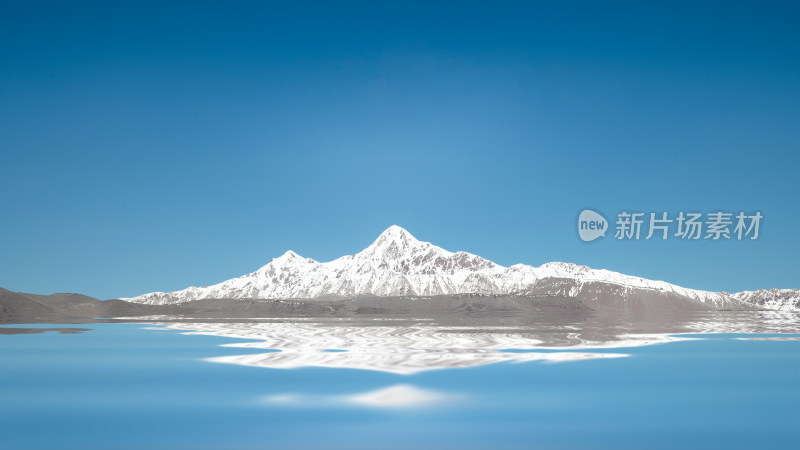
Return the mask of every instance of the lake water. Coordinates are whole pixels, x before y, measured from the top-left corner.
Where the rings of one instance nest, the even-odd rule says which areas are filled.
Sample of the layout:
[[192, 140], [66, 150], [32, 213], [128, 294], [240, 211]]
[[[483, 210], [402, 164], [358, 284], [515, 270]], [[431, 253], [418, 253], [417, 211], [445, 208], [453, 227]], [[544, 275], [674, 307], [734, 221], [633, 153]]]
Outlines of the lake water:
[[725, 330], [721, 333], [616, 333], [613, 339], [585, 335], [568, 323], [545, 331], [513, 325], [442, 325], [427, 321], [376, 321], [366, 325], [349, 321], [272, 320], [217, 323], [157, 322], [140, 323], [38, 324], [4, 326], [5, 334], [45, 328], [83, 328], [71, 333], [50, 332], [0, 335], [0, 447], [7, 449], [237, 449], [294, 448], [389, 449], [485, 449], [796, 449], [800, 440], [800, 333], [784, 324], [797, 323], [794, 315], [767, 330], [779, 329], [782, 333], [730, 333], [732, 327], [709, 323], [703, 330]]

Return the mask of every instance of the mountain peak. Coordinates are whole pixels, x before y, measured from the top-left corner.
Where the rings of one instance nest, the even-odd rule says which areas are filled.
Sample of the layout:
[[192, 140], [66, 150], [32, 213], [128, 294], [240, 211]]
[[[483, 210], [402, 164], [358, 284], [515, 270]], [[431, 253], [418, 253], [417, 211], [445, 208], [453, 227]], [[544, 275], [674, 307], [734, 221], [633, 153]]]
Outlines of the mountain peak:
[[383, 232], [374, 242], [371, 247], [382, 247], [394, 243], [401, 248], [420, 243], [418, 240], [402, 227], [396, 225], [392, 225]]
[[414, 238], [408, 231], [401, 227], [397, 225], [392, 225], [381, 233], [380, 237], [403, 238], [403, 237], [414, 239]]
[[415, 255], [418, 256], [424, 253], [428, 253], [434, 249], [449, 253], [438, 248], [427, 242], [421, 242], [400, 226], [394, 225], [385, 230], [376, 240], [361, 252], [352, 257], [362, 261], [371, 261], [370, 265], [376, 265], [384, 268], [393, 267], [395, 271], [404, 272], [411, 269], [410, 261], [414, 259]]
[[302, 260], [303, 258], [292, 250], [287, 250], [284, 254], [277, 258], [274, 258], [273, 261], [288, 262], [293, 261]]

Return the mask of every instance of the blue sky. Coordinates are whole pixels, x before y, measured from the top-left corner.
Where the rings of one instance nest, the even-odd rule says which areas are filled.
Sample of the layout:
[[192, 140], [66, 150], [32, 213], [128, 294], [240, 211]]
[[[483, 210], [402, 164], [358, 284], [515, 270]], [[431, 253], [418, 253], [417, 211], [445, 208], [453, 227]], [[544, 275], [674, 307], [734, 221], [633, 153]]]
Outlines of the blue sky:
[[[38, 293], [77, 292], [105, 299], [214, 283], [254, 270], [289, 249], [321, 261], [362, 250], [387, 226], [398, 223], [417, 237], [448, 249], [470, 251], [504, 265], [568, 261], [702, 289], [734, 291], [771, 287], [798, 288], [798, 164], [800, 160], [800, 10], [789, 2], [629, 2], [394, 2], [136, 2], [5, 2], [0, 9], [0, 283], [6, 289]], [[609, 237], [587, 244], [577, 239], [576, 218], [584, 207], [596, 208], [613, 221], [618, 211], [760, 211], [764, 216], [758, 241], [617, 241]]]

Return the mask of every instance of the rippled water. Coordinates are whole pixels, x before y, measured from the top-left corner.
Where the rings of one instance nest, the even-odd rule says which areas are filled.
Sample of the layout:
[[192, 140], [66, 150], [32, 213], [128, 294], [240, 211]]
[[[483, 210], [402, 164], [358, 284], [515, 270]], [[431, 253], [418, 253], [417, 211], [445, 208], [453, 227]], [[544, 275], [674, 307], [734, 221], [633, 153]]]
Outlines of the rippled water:
[[800, 333], [796, 314], [732, 313], [678, 314], [668, 318], [628, 317], [595, 315], [575, 317], [491, 317], [364, 319], [232, 319], [211, 322], [158, 317], [140, 319], [142, 323], [100, 323], [69, 325], [17, 325], [0, 327], [0, 434], [5, 449], [127, 448], [244, 449], [255, 448], [563, 448], [567, 449], [716, 448], [796, 448], [800, 438]]

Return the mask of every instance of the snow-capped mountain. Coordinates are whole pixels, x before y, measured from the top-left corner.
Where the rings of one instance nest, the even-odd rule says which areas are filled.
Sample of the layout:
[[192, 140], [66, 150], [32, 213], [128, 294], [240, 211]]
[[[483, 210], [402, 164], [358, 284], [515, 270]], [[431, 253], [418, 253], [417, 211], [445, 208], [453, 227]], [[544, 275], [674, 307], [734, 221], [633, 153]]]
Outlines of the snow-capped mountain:
[[450, 252], [427, 242], [420, 242], [400, 226], [392, 226], [385, 231], [369, 246], [361, 252], [324, 263], [303, 257], [290, 250], [254, 272], [207, 287], [192, 287], [168, 293], [156, 292], [122, 300], [157, 305], [212, 298], [257, 299], [304, 299], [367, 296], [426, 296], [467, 294], [522, 296], [565, 296], [578, 298], [591, 307], [599, 302], [625, 307], [646, 297], [651, 301], [679, 303], [688, 308], [703, 307], [716, 309], [756, 307], [767, 309], [797, 310], [800, 292], [796, 290], [746, 292], [730, 294], [687, 289], [661, 281], [655, 281], [604, 270], [597, 270], [574, 264], [555, 262], [536, 267], [519, 264], [505, 267], [467, 252]]

